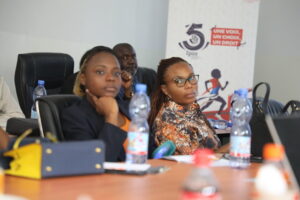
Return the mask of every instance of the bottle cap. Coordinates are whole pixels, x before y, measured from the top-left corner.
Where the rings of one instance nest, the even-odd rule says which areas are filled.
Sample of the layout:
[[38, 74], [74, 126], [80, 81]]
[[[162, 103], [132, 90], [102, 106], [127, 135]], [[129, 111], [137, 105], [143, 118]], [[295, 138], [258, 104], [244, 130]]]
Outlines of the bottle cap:
[[239, 95], [240, 95], [240, 91], [238, 90], [234, 90], [234, 94]]
[[212, 158], [212, 154], [213, 154], [212, 150], [205, 148], [203, 149], [197, 149], [194, 153], [194, 162], [196, 166], [201, 167], [208, 167], [210, 165]]
[[284, 155], [284, 147], [281, 145], [272, 143], [268, 143], [264, 145], [263, 150], [263, 158], [266, 160], [282, 160]]
[[44, 85], [45, 83], [45, 81], [43, 80], [38, 80], [38, 85]]
[[247, 97], [248, 93], [248, 89], [246, 88], [243, 88], [239, 89], [239, 95], [242, 97]]
[[228, 121], [230, 122], [227, 122], [227, 127], [232, 127], [232, 122]]
[[146, 92], [147, 88], [147, 86], [148, 85], [139, 83], [135, 85], [135, 88], [136, 92]]

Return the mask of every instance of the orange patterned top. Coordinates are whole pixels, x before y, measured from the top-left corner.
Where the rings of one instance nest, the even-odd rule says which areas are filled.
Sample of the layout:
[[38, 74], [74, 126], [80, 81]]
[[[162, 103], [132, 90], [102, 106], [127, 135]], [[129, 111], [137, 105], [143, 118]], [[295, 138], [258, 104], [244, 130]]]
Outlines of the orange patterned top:
[[193, 153], [197, 148], [201, 148], [205, 147], [210, 148], [216, 150], [220, 145], [220, 141], [214, 130], [210, 125], [203, 113], [201, 112], [200, 107], [198, 103], [194, 103], [188, 107], [185, 107], [174, 102], [170, 100], [169, 102], [163, 104], [163, 105], [155, 119], [152, 129], [155, 136], [155, 142], [158, 146], [167, 140], [171, 140], [175, 144], [176, 148], [175, 154], [180, 155], [188, 155]]

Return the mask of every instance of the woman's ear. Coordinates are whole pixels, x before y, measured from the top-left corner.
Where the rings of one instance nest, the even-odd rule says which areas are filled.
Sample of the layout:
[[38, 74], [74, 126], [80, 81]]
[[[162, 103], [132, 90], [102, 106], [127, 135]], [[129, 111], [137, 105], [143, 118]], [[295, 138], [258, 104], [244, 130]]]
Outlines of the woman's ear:
[[160, 86], [163, 93], [170, 98], [170, 96], [168, 92], [168, 90], [166, 86], [167, 85], [162, 85]]
[[81, 85], [85, 86], [86, 84], [86, 78], [84, 73], [80, 73], [79, 80]]

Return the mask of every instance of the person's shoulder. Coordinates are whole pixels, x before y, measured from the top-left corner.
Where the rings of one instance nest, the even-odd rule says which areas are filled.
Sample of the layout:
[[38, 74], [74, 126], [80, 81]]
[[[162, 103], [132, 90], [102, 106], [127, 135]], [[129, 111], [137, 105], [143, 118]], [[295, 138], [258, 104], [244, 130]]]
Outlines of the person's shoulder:
[[5, 80], [5, 78], [1, 76], [0, 77], [0, 95], [3, 99], [4, 96], [6, 99], [14, 98], [11, 93], [9, 86]]
[[2, 85], [6, 84], [5, 80], [2, 75], [1, 77], [0, 75], [0, 85]]
[[67, 107], [62, 110], [62, 117], [61, 119], [64, 123], [68, 122], [69, 123], [71, 122], [72, 124], [77, 123], [75, 124], [81, 123], [98, 124], [95, 122], [99, 119], [100, 115], [97, 114], [97, 112], [87, 100], [86, 98], [82, 97], [82, 98], [71, 105]]
[[62, 114], [63, 115], [70, 115], [68, 114], [75, 115], [80, 115], [79, 113], [83, 111], [86, 106], [85, 105], [84, 99], [83, 98], [79, 98], [78, 100], [74, 102], [70, 105], [64, 108], [63, 107]]

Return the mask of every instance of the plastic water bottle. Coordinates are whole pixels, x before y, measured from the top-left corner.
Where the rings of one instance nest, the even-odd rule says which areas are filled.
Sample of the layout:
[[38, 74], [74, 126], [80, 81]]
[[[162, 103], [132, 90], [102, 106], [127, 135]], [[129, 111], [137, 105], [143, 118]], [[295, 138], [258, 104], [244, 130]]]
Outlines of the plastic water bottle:
[[195, 151], [194, 156], [194, 163], [196, 167], [192, 169], [191, 173], [189, 175], [185, 181], [183, 185], [182, 200], [203, 200], [219, 200], [222, 198], [221, 197], [218, 184], [214, 175], [210, 168], [210, 163], [212, 159], [211, 157], [213, 152], [209, 149], [199, 149]]
[[131, 117], [131, 121], [128, 132], [128, 145], [126, 155], [126, 162], [129, 163], [141, 164], [146, 163], [147, 159], [148, 151], [149, 129], [149, 126], [147, 120], [150, 109], [150, 103], [149, 98], [146, 93], [147, 87], [145, 84], [136, 84], [135, 89], [136, 93], [132, 98], [130, 102], [129, 108], [129, 112]]
[[269, 199], [276, 200], [282, 199], [289, 200], [295, 199], [296, 194], [292, 187], [287, 183], [289, 183], [288, 178], [288, 174], [284, 167], [283, 163], [284, 153], [284, 149], [282, 145], [269, 143], [264, 145], [263, 152], [264, 163], [259, 169], [255, 181], [255, 188], [258, 194], [258, 199]]
[[33, 93], [33, 103], [31, 111], [31, 118], [36, 119], [38, 118], [35, 104], [35, 100], [40, 97], [44, 96], [48, 95], [47, 94], [46, 90], [44, 86], [45, 82], [44, 80], [38, 80], [38, 85], [34, 88]]
[[240, 89], [239, 96], [233, 104], [230, 111], [230, 116], [232, 123], [230, 138], [230, 163], [231, 167], [236, 168], [247, 168], [250, 164], [251, 133], [251, 129], [249, 124], [252, 114], [252, 107], [251, 103], [247, 97], [248, 91], [247, 89]]
[[240, 90], [234, 90], [234, 92], [231, 98], [230, 104], [232, 107], [233, 104], [237, 99], [240, 95]]

